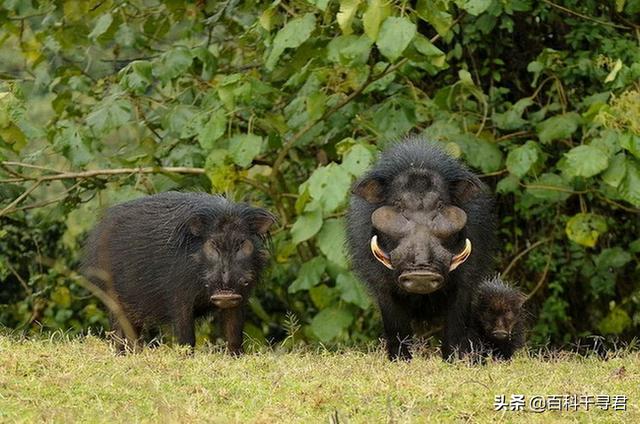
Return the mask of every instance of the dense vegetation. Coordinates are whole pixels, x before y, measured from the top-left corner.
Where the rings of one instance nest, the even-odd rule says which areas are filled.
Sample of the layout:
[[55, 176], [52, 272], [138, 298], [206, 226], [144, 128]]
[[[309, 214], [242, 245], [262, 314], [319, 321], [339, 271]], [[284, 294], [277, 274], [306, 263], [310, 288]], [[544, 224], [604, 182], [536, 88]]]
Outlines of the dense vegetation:
[[[485, 0], [387, 1], [383, 0], [203, 1], [146, 0], [66, 1], [6, 0], [0, 8], [0, 323], [26, 331], [63, 329], [75, 332], [106, 326], [106, 313], [75, 275], [82, 241], [104, 207], [134, 197], [171, 189], [214, 192], [268, 207], [279, 215], [280, 225], [273, 235], [273, 261], [253, 301], [246, 332], [256, 344], [272, 340], [362, 343], [379, 335], [379, 320], [368, 296], [350, 271], [344, 249], [343, 216], [350, 183], [372, 163], [379, 148], [410, 131], [440, 142], [445, 149], [474, 168], [497, 193], [501, 244], [496, 268], [530, 295], [533, 343], [563, 344], [595, 334], [627, 339], [640, 331], [640, 0]], [[203, 324], [200, 335], [213, 331]]]

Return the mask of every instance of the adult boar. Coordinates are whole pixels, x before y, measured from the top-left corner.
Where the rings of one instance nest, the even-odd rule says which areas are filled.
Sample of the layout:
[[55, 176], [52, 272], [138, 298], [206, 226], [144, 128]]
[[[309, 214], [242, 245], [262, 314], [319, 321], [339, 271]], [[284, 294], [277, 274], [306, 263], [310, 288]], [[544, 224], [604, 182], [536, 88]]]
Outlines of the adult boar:
[[373, 168], [354, 184], [347, 219], [347, 237], [354, 270], [367, 285], [378, 303], [382, 316], [387, 349], [390, 359], [410, 359], [411, 324], [415, 319], [432, 323], [443, 316], [445, 325], [442, 351], [444, 358], [450, 358], [455, 351], [465, 355], [471, 348], [467, 330], [473, 286], [491, 271], [495, 228], [492, 199], [479, 179], [460, 163], [433, 144], [418, 138], [410, 138], [394, 144], [383, 153]]
[[[112, 310], [111, 323], [120, 340], [119, 350], [135, 346], [143, 328], [154, 330], [160, 324], [171, 324], [179, 344], [195, 346], [194, 319], [218, 309], [230, 353], [238, 354], [242, 351], [243, 308], [266, 263], [267, 256], [264, 245], [270, 227], [275, 221], [273, 215], [262, 209], [231, 202], [222, 197], [199, 193], [167, 192], [127, 202], [110, 208], [86, 241], [82, 272], [117, 304], [121, 316]], [[123, 317], [127, 323], [128, 333], [123, 326]]]

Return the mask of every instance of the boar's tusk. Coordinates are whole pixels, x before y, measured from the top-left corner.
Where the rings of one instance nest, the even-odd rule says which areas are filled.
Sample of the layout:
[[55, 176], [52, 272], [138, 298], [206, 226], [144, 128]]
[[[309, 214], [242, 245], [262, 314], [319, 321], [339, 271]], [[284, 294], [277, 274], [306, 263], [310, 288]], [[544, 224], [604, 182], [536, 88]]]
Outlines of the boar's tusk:
[[377, 239], [377, 235], [374, 235], [371, 239], [370, 244], [371, 250], [375, 258], [385, 266], [389, 269], [393, 269], [393, 266], [391, 264], [389, 256], [384, 252], [378, 244]]
[[456, 268], [467, 260], [471, 253], [472, 247], [470, 240], [467, 237], [465, 240], [465, 246], [461, 253], [454, 256], [451, 262], [449, 271], [455, 270]]

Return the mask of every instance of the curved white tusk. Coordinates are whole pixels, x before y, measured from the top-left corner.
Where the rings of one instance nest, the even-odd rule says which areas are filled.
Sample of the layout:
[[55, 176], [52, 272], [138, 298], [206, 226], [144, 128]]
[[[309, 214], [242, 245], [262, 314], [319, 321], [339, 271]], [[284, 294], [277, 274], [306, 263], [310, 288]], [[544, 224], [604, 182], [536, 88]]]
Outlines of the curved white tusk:
[[451, 262], [450, 266], [449, 271], [453, 271], [459, 266], [467, 260], [471, 253], [472, 247], [471, 241], [467, 238], [465, 240], [465, 246], [461, 253], [454, 256]]
[[374, 235], [371, 239], [370, 243], [370, 247], [374, 257], [382, 264], [389, 269], [393, 269], [393, 266], [391, 264], [389, 256], [385, 253], [379, 245], [377, 241], [377, 235]]

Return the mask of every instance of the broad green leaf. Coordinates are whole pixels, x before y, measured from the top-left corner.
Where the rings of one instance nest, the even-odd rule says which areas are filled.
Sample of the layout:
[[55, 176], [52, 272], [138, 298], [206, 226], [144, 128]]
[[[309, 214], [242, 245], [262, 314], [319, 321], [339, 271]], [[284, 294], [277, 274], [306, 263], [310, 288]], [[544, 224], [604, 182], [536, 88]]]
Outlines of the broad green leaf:
[[116, 42], [120, 45], [126, 47], [132, 47], [136, 41], [136, 34], [134, 30], [131, 25], [126, 24], [122, 24], [118, 29], [114, 37]]
[[231, 190], [234, 186], [238, 178], [238, 174], [235, 169], [234, 165], [228, 165], [220, 164], [220, 165], [207, 169], [205, 174], [209, 177], [214, 192], [225, 193]]
[[363, 309], [368, 309], [371, 305], [371, 300], [362, 283], [350, 272], [339, 274], [336, 280], [336, 286], [341, 293], [341, 298], [345, 301], [356, 305]]
[[234, 163], [241, 167], [245, 168], [250, 165], [253, 159], [260, 154], [263, 147], [263, 141], [262, 137], [252, 134], [240, 134], [233, 137], [229, 140], [229, 151], [233, 159]]
[[126, 100], [117, 98], [114, 95], [106, 98], [94, 107], [92, 112], [86, 118], [87, 123], [96, 131], [100, 133], [104, 133], [118, 128], [130, 120], [132, 113], [131, 104]]
[[349, 311], [335, 307], [330, 307], [319, 312], [312, 320], [310, 325], [313, 332], [322, 342], [329, 342], [338, 336], [352, 324], [353, 320], [353, 316]]
[[324, 12], [326, 9], [330, 1], [331, 0], [307, 0], [307, 2], [316, 6], [316, 7]]
[[326, 262], [324, 258], [320, 256], [318, 256], [302, 264], [302, 265], [298, 271], [296, 279], [293, 282], [288, 289], [288, 293], [294, 293], [303, 290], [308, 290], [320, 283], [323, 274], [326, 268]]
[[453, 17], [448, 11], [448, 1], [418, 0], [416, 4], [416, 11], [419, 17], [432, 25], [439, 35], [445, 39], [449, 38], [451, 26], [453, 25]]
[[178, 103], [164, 113], [161, 120], [162, 126], [170, 135], [183, 139], [192, 138], [196, 133], [196, 129], [194, 124], [197, 117], [199, 117], [197, 109], [192, 106]]
[[293, 19], [290, 21], [278, 32], [273, 41], [273, 46], [271, 51], [267, 58], [265, 65], [266, 69], [273, 70], [283, 52], [288, 48], [296, 48], [307, 40], [315, 28], [315, 16], [311, 12], [302, 17]]
[[476, 16], [485, 11], [491, 4], [492, 0], [455, 0], [455, 3], [462, 9], [474, 16]]
[[373, 154], [370, 149], [360, 144], [356, 144], [346, 153], [341, 166], [349, 172], [352, 176], [358, 177], [364, 173], [370, 166], [373, 161]]
[[602, 180], [609, 185], [615, 188], [617, 188], [623, 180], [626, 174], [626, 159], [624, 153], [620, 153], [616, 155], [611, 160], [607, 169], [601, 176]]
[[570, 137], [577, 129], [581, 121], [580, 115], [574, 112], [570, 112], [565, 114], [554, 116], [539, 123], [536, 128], [540, 142], [547, 143], [551, 141]]
[[159, 62], [153, 69], [153, 74], [164, 82], [168, 81], [184, 74], [189, 67], [191, 66], [193, 59], [191, 52], [186, 47], [176, 47], [161, 55]]
[[211, 115], [209, 119], [199, 130], [197, 138], [199, 143], [204, 150], [211, 150], [214, 146], [216, 141], [223, 136], [226, 130], [227, 118], [225, 111], [222, 109], [216, 109]]
[[93, 154], [84, 141], [79, 128], [76, 124], [68, 121], [64, 121], [59, 123], [61, 130], [54, 139], [54, 148], [68, 158], [74, 167], [80, 169], [90, 162], [93, 158]]
[[633, 322], [626, 311], [619, 306], [615, 306], [606, 317], [603, 318], [598, 325], [598, 328], [601, 333], [607, 335], [618, 335], [624, 332]]
[[496, 192], [502, 194], [516, 192], [519, 187], [519, 178], [512, 174], [511, 174], [502, 179], [498, 182], [496, 188]]
[[352, 33], [352, 22], [354, 18], [357, 11], [358, 7], [362, 0], [339, 0], [340, 4], [340, 9], [336, 16], [336, 19], [341, 30], [344, 35], [348, 35]]
[[549, 173], [544, 173], [537, 180], [533, 181], [527, 185], [526, 191], [534, 197], [545, 201], [554, 202], [564, 202], [571, 194], [572, 188], [560, 175]]
[[528, 97], [521, 99], [508, 110], [503, 113], [493, 113], [492, 120], [497, 127], [501, 129], [511, 131], [519, 129], [526, 125], [528, 123], [522, 116], [527, 107], [534, 103], [532, 99]]
[[380, 27], [383, 21], [390, 15], [391, 11], [390, 3], [385, 0], [369, 0], [367, 8], [363, 15], [363, 24], [365, 33], [371, 41], [376, 41], [377, 39]]
[[312, 198], [320, 202], [325, 213], [333, 212], [336, 209], [346, 200], [347, 194], [351, 184], [351, 178], [346, 170], [342, 167], [334, 163], [330, 163], [329, 165], [316, 169], [309, 179], [309, 192]]
[[568, 220], [566, 228], [566, 233], [569, 239], [581, 245], [588, 247], [593, 247], [595, 246], [600, 235], [607, 231], [608, 227], [605, 219], [599, 215], [591, 213], [578, 213]]
[[564, 155], [567, 157], [566, 170], [569, 174], [574, 176], [589, 177], [596, 175], [606, 169], [609, 165], [607, 156], [603, 154], [601, 150], [589, 145], [581, 145], [572, 149]]
[[625, 133], [620, 139], [620, 143], [622, 147], [628, 151], [634, 156], [640, 160], [640, 136], [630, 133]]
[[470, 87], [475, 85], [473, 81], [472, 77], [469, 71], [465, 69], [459, 69], [458, 74], [459, 80], [462, 84]]
[[313, 121], [317, 120], [321, 118], [326, 108], [327, 100], [327, 96], [322, 91], [318, 91], [309, 95], [306, 100], [308, 118]]
[[89, 33], [88, 38], [95, 40], [100, 36], [106, 32], [112, 24], [113, 20], [111, 13], [107, 13], [100, 16], [94, 25], [93, 30]]
[[471, 166], [479, 169], [486, 173], [497, 171], [502, 168], [503, 159], [503, 155], [497, 145], [471, 134], [464, 134], [456, 137], [454, 140], [463, 150], [465, 159]]
[[345, 269], [348, 265], [345, 247], [346, 239], [345, 228], [343, 219], [328, 219], [325, 222], [317, 238], [317, 244], [323, 254], [333, 263]]
[[0, 141], [8, 144], [14, 152], [19, 153], [25, 147], [27, 143], [27, 139], [21, 129], [17, 126], [11, 123], [9, 125], [3, 128], [0, 128]]
[[325, 284], [320, 284], [320, 285], [313, 287], [309, 289], [309, 296], [312, 301], [314, 306], [319, 309], [324, 309], [336, 303], [339, 298], [339, 292], [334, 288], [330, 287]]
[[589, 145], [600, 150], [610, 159], [617, 153], [621, 150], [620, 142], [620, 138], [622, 138], [618, 132], [609, 130], [605, 130], [599, 137], [595, 138], [591, 141]]
[[631, 262], [633, 258], [631, 254], [620, 247], [614, 247], [612, 248], [603, 249], [601, 253], [595, 258], [595, 262], [598, 268], [607, 271], [611, 268], [619, 268], [624, 267], [627, 263]]
[[509, 152], [506, 161], [506, 166], [509, 171], [510, 172], [520, 178], [526, 175], [534, 164], [538, 161], [539, 155], [539, 149], [536, 143], [530, 140], [525, 143], [524, 145], [520, 146]]
[[421, 34], [417, 34], [417, 35], [413, 40], [413, 44], [418, 52], [425, 56], [429, 61], [430, 64], [438, 68], [443, 68], [446, 64], [446, 54], [432, 43], [425, 37]]
[[377, 131], [383, 140], [391, 140], [397, 137], [400, 137], [405, 134], [415, 126], [417, 118], [415, 112], [415, 103], [411, 102], [403, 101], [399, 99], [392, 98], [376, 108], [371, 120], [371, 124]]
[[328, 51], [327, 58], [333, 62], [351, 66], [358, 65], [363, 65], [367, 63], [370, 54], [372, 43], [366, 36], [346, 35], [335, 37], [327, 46]]
[[139, 95], [144, 93], [151, 84], [153, 79], [152, 70], [153, 72], [153, 66], [151, 62], [145, 61], [134, 61], [121, 71], [121, 86]]
[[297, 218], [291, 229], [291, 236], [293, 244], [298, 244], [303, 241], [307, 240], [314, 236], [321, 229], [323, 221], [322, 218], [322, 212], [321, 208], [317, 208], [305, 212]]
[[617, 59], [612, 69], [605, 79], [604, 82], [606, 83], [613, 82], [616, 78], [618, 74], [618, 72], [622, 69], [623, 63], [621, 59]]
[[626, 163], [627, 172], [620, 185], [618, 191], [623, 199], [636, 207], [640, 207], [640, 164], [638, 161], [631, 158], [627, 158]]
[[413, 39], [416, 33], [416, 25], [405, 17], [388, 17], [383, 23], [380, 29], [376, 43], [379, 50], [389, 61], [393, 62], [398, 59], [409, 44]]
[[193, 58], [197, 58], [200, 63], [202, 63], [202, 67], [201, 78], [205, 80], [210, 80], [214, 75], [218, 65], [216, 57], [205, 47], [197, 47], [192, 50]]

